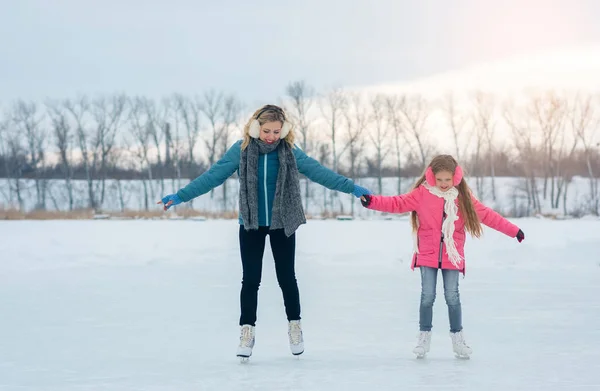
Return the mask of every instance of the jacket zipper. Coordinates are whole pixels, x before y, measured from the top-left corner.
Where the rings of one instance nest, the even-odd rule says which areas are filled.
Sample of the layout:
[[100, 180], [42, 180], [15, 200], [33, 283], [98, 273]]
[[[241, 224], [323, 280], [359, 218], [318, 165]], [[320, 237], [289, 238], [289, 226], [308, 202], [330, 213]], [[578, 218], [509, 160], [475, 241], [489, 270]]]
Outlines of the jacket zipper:
[[446, 200], [444, 200], [444, 204], [442, 210], [442, 219], [441, 234], [439, 250], [438, 267], [438, 268], [442, 269], [442, 264], [443, 246], [444, 234], [442, 229], [445, 218], [445, 206]]
[[266, 216], [265, 224], [270, 227], [269, 220], [268, 202], [267, 181], [267, 154], [264, 154], [264, 183], [263, 185], [264, 189], [265, 209], [265, 218]]

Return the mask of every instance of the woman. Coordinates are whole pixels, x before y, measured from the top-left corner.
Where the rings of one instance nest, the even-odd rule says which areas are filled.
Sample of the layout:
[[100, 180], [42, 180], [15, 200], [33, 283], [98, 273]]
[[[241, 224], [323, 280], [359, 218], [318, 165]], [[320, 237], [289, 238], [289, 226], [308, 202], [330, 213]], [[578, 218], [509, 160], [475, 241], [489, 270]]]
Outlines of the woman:
[[245, 358], [250, 357], [254, 346], [258, 291], [262, 272], [262, 262], [266, 236], [269, 235], [278, 282], [282, 291], [288, 322], [288, 333], [291, 352], [295, 355], [303, 354], [304, 348], [301, 325], [299, 292], [295, 274], [295, 230], [306, 221], [300, 192], [299, 173], [330, 189], [352, 194], [358, 198], [372, 192], [355, 184], [351, 180], [328, 169], [309, 157], [295, 145], [293, 127], [280, 107], [273, 105], [266, 105], [255, 112], [245, 126], [243, 139], [236, 142], [217, 163], [202, 175], [174, 194], [168, 195], [160, 201], [166, 210], [170, 207], [197, 197], [220, 185], [237, 170], [240, 182], [239, 199], [239, 240], [243, 272], [242, 285], [240, 297], [241, 311], [240, 321], [241, 333], [237, 356]]

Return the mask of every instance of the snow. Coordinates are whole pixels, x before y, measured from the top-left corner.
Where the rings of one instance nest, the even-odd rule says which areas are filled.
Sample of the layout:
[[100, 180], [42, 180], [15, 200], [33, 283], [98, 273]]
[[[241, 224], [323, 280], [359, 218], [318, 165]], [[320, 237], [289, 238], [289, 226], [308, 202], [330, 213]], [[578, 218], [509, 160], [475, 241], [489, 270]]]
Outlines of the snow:
[[523, 244], [487, 228], [483, 239], [467, 241], [467, 275], [460, 280], [466, 340], [475, 350], [471, 360], [457, 360], [452, 353], [440, 277], [434, 315], [432, 350], [425, 360], [416, 360], [411, 353], [418, 332], [419, 274], [410, 270], [411, 235], [407, 218], [385, 221], [309, 221], [297, 234], [297, 274], [301, 295], [306, 352], [297, 359], [289, 353], [285, 315], [268, 245], [266, 250], [260, 294], [256, 345], [250, 362], [242, 365], [234, 355], [239, 338], [238, 307], [241, 273], [236, 220], [79, 221], [0, 221], [0, 390], [424, 390], [598, 390], [600, 363], [600, 219], [554, 221], [543, 219], [514, 219], [527, 235]]

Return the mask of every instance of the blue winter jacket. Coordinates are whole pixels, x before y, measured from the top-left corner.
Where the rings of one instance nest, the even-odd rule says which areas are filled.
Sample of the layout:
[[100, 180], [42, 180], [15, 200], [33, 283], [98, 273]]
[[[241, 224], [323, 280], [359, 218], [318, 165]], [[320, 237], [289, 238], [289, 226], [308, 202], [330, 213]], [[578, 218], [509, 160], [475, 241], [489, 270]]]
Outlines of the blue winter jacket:
[[[205, 193], [222, 184], [239, 169], [242, 139], [231, 146], [221, 159], [214, 164], [210, 169], [177, 192], [182, 201], [186, 202]], [[266, 154], [259, 154], [258, 177], [259, 226], [270, 226], [271, 214], [274, 199], [279, 168], [279, 162], [277, 150]], [[299, 172], [311, 180], [330, 189], [346, 193], [352, 193], [354, 186], [353, 181], [323, 166], [319, 162], [305, 154], [299, 147], [295, 146], [293, 150]], [[240, 216], [240, 224], [243, 224]]]

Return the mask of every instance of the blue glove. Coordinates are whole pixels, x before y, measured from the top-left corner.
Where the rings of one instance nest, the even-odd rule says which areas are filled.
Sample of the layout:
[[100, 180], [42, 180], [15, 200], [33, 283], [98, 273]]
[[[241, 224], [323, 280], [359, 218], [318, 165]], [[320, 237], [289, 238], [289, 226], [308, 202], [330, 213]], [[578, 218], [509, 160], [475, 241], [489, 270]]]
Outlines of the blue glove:
[[354, 189], [352, 193], [355, 197], [359, 198], [364, 195], [368, 195], [372, 194], [371, 191], [365, 188], [355, 184], [354, 187]]
[[169, 209], [172, 205], [173, 206], [180, 204], [182, 201], [178, 195], [176, 194], [171, 194], [164, 197], [163, 197], [161, 201], [157, 202], [157, 204], [162, 204], [165, 206], [163, 207], [165, 211]]

